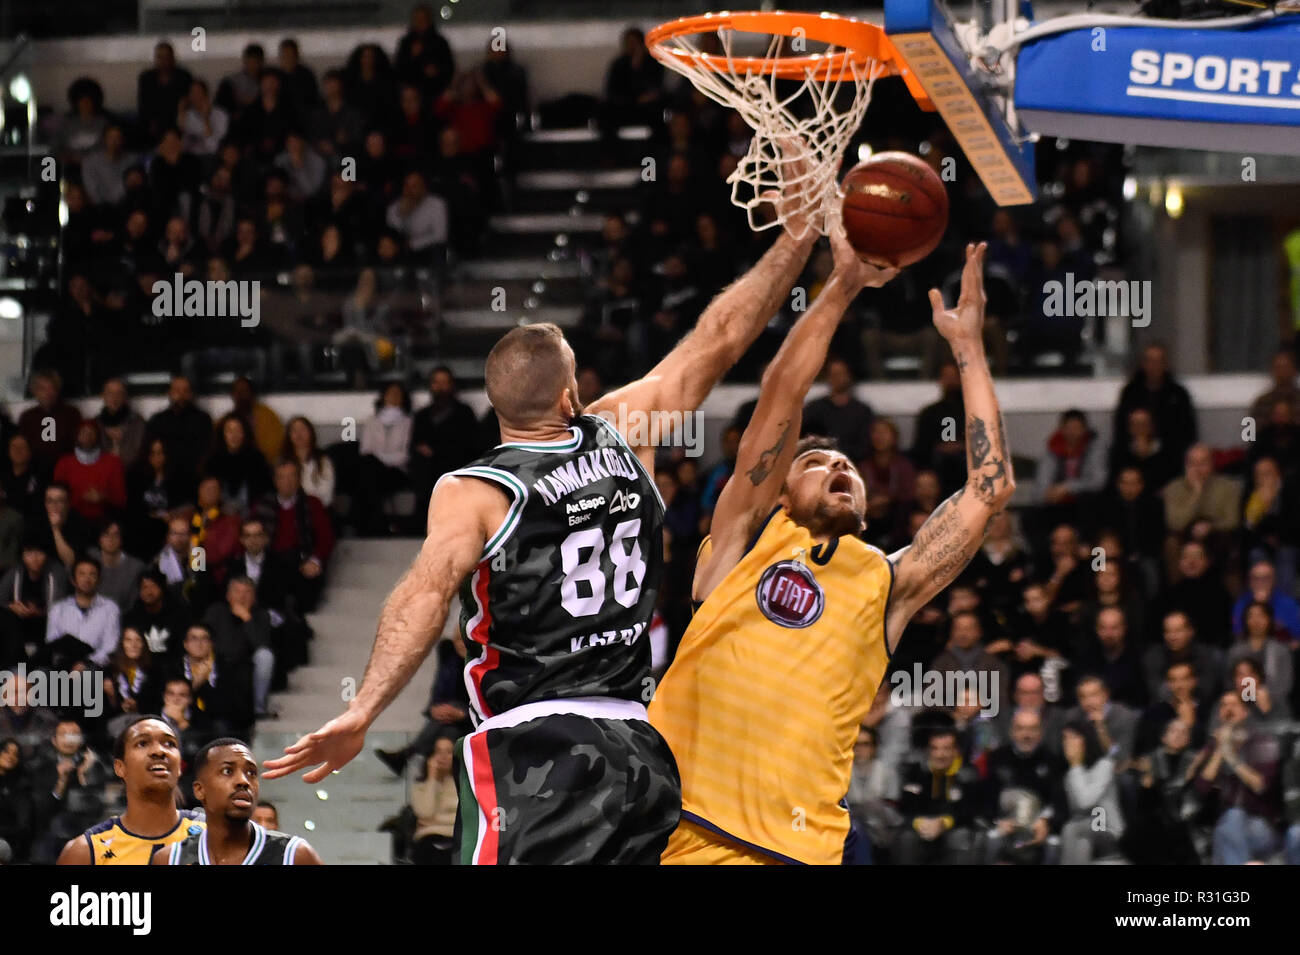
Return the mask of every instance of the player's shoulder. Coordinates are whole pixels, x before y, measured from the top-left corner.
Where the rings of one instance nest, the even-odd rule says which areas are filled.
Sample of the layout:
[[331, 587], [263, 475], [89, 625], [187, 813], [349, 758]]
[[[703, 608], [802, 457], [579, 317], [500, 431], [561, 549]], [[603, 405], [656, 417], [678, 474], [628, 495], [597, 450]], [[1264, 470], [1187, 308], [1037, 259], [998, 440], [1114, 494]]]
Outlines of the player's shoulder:
[[866, 542], [855, 536], [849, 535], [840, 539], [840, 548], [843, 554], [851, 560], [859, 572], [868, 572], [877, 571], [885, 578], [892, 580], [893, 565], [886, 553], [875, 546]]
[[83, 836], [92, 838], [110, 831], [117, 827], [120, 822], [120, 816], [114, 815], [90, 827], [84, 831]]
[[91, 840], [90, 829], [82, 834], [73, 838], [65, 844], [56, 861], [56, 865], [94, 865], [95, 855]]

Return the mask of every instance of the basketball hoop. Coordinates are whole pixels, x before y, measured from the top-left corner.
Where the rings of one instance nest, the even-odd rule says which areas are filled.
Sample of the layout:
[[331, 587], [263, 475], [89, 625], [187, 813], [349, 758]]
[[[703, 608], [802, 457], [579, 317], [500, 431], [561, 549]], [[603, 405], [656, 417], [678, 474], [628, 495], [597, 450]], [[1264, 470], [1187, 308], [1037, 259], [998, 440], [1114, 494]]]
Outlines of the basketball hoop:
[[[687, 78], [705, 96], [736, 111], [754, 131], [748, 151], [728, 180], [734, 204], [746, 210], [750, 227], [757, 231], [801, 218], [803, 227], [787, 229], [801, 239], [809, 227], [824, 235], [831, 226], [831, 201], [838, 192], [838, 171], [846, 147], [862, 123], [877, 77], [905, 72], [901, 59], [881, 27], [852, 18], [825, 13], [745, 12], [695, 15], [668, 22], [650, 31], [646, 40], [650, 53], [664, 65]], [[760, 219], [759, 209], [769, 203], [777, 210], [771, 222]], [[743, 48], [756, 40], [760, 47], [751, 54]], [[781, 194], [781, 204], [771, 203], [773, 192]], [[715, 51], [704, 47], [716, 35]], [[809, 43], [825, 48], [807, 53]]]

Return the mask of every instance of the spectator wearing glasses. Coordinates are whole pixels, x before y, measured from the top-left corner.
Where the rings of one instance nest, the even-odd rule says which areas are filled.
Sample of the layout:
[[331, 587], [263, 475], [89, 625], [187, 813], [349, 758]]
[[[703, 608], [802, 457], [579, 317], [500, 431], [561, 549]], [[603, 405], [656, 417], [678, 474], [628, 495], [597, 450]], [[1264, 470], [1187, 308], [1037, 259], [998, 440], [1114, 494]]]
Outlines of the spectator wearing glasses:
[[1252, 563], [1248, 573], [1247, 587], [1237, 600], [1232, 609], [1232, 633], [1239, 634], [1245, 633], [1245, 612], [1252, 603], [1265, 603], [1271, 609], [1275, 624], [1279, 631], [1292, 640], [1300, 640], [1300, 606], [1278, 583], [1275, 565], [1267, 559], [1258, 559]]

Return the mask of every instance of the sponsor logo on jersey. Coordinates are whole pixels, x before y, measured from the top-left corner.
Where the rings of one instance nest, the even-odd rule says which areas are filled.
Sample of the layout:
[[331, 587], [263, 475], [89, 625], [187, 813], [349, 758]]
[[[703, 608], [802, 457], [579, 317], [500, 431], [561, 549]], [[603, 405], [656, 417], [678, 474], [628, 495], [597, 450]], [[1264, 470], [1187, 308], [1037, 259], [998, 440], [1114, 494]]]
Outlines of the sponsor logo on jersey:
[[585, 522], [594, 516], [596, 509], [605, 505], [606, 501], [605, 497], [599, 495], [592, 497], [587, 497], [575, 502], [565, 504], [565, 511], [568, 516], [568, 525], [571, 527]]
[[618, 489], [612, 497], [609, 509], [610, 514], [637, 510], [641, 501], [641, 497], [638, 493]]
[[756, 589], [756, 597], [760, 610], [771, 621], [787, 628], [804, 628], [817, 621], [824, 610], [824, 592], [808, 566], [798, 561], [783, 561], [769, 567], [763, 574]]

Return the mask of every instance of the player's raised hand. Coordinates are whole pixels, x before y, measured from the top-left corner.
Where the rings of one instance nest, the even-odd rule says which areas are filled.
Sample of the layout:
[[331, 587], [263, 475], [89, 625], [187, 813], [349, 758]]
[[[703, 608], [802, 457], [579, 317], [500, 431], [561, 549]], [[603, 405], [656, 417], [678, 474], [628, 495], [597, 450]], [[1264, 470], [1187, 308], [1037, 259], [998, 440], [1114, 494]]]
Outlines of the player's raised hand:
[[960, 340], [981, 340], [984, 321], [984, 310], [987, 299], [984, 291], [983, 282], [984, 261], [987, 243], [967, 243], [959, 298], [955, 309], [945, 309], [941, 292], [937, 289], [930, 289], [929, 296], [933, 312], [933, 322], [938, 332], [949, 342]]
[[359, 712], [349, 709], [314, 732], [304, 736], [284, 750], [287, 755], [264, 762], [264, 779], [275, 779], [295, 773], [307, 767], [316, 767], [302, 776], [305, 782], [314, 784], [351, 761], [362, 749], [368, 724]]
[[833, 274], [839, 276], [854, 294], [866, 287], [879, 288], [899, 274], [899, 269], [887, 266], [878, 266], [862, 259], [849, 242], [837, 211], [829, 232], [834, 264]]

